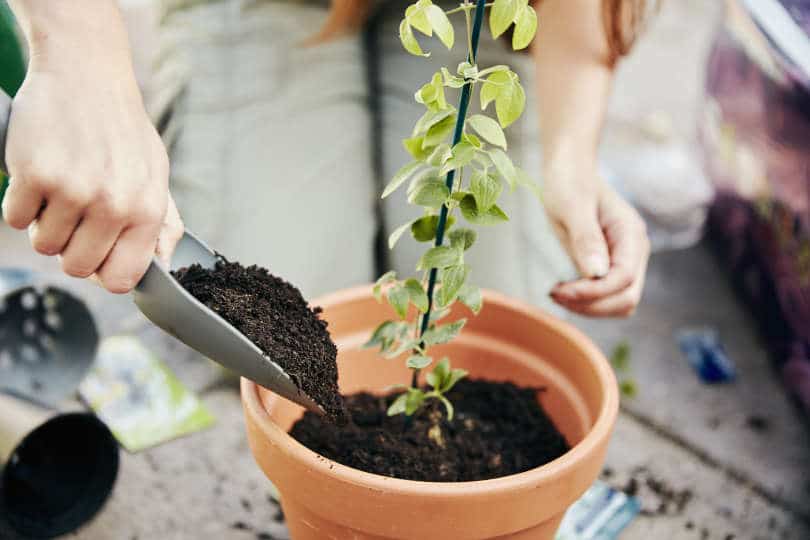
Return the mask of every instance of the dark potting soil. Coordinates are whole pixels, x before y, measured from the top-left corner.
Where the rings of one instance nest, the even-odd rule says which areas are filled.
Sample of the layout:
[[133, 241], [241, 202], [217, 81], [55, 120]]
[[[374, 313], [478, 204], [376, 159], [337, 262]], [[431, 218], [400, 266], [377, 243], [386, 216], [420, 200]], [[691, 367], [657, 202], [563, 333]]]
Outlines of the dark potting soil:
[[329, 335], [326, 321], [320, 319], [320, 307], [311, 308], [296, 287], [257, 266], [244, 267], [238, 263], [222, 260], [211, 270], [196, 264], [176, 271], [173, 275], [187, 291], [230, 323], [284, 369], [299, 388], [323, 407], [331, 421], [346, 422], [343, 401], [338, 391], [336, 358], [337, 350]]
[[386, 410], [397, 394], [382, 396], [360, 393], [344, 397], [352, 422], [343, 427], [332, 424], [315, 414], [308, 412], [292, 427], [290, 434], [301, 443], [325, 457], [339, 463], [365, 471], [396, 478], [425, 481], [457, 482], [490, 479], [526, 471], [544, 464], [564, 454], [570, 447], [537, 401], [538, 389], [521, 388], [512, 384], [463, 379], [447, 395], [455, 407], [455, 418], [449, 423], [440, 404], [432, 400], [409, 420], [403, 415], [387, 417]]

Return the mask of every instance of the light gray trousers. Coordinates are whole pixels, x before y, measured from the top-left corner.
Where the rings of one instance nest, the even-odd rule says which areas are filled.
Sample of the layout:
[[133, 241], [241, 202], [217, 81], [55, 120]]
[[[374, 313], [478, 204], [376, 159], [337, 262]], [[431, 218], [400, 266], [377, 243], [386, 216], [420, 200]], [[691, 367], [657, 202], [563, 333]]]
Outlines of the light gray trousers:
[[[406, 203], [404, 190], [380, 203], [381, 188], [398, 168], [410, 160], [401, 143], [424, 110], [412, 94], [443, 65], [454, 69], [465, 54], [460, 44], [450, 53], [437, 41], [422, 37], [422, 47], [432, 52], [430, 59], [411, 56], [400, 47], [397, 29], [403, 5], [395, 1], [375, 23], [369, 37], [354, 35], [314, 46], [300, 45], [319, 29], [327, 14], [324, 8], [302, 3], [269, 1], [186, 1], [163, 16], [161, 54], [156, 65], [152, 110], [160, 117], [171, 156], [173, 192], [188, 228], [199, 233], [228, 258], [262, 265], [299, 286], [308, 297], [375, 279], [375, 238], [381, 227], [383, 236], [399, 225], [419, 215], [421, 210]], [[504, 195], [510, 222], [479, 231], [479, 240], [467, 255], [474, 283], [550, 308], [547, 292], [555, 282], [575, 276], [573, 267], [551, 231], [540, 202], [526, 190]], [[520, 75], [530, 101], [522, 119], [508, 128], [509, 150], [514, 161], [539, 180], [540, 150], [530, 57], [510, 52], [502, 41], [493, 42], [487, 31], [482, 37], [478, 65], [510, 64]], [[413, 275], [416, 260], [427, 246], [406, 238], [388, 256], [388, 264], [402, 275]]]

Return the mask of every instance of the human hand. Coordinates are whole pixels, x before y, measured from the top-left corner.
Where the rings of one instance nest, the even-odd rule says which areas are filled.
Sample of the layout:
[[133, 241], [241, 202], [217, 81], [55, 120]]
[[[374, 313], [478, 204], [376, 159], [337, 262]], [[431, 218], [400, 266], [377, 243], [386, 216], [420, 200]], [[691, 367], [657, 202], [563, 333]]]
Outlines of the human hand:
[[168, 160], [164, 146], [146, 113], [133, 75], [127, 47], [105, 47], [99, 42], [86, 42], [75, 33], [64, 40], [50, 39], [33, 50], [28, 74], [13, 103], [6, 149], [6, 159], [11, 179], [2, 207], [4, 219], [15, 229], [28, 229], [31, 243], [35, 250], [46, 255], [60, 255], [62, 269], [69, 275], [82, 278], [95, 275], [105, 288], [116, 293], [128, 292], [138, 283], [156, 252], [168, 259], [183, 231], [183, 226], [168, 190]]
[[596, 174], [568, 171], [568, 174], [553, 173], [544, 191], [544, 201], [549, 218], [560, 240], [579, 270], [581, 278], [558, 284], [552, 289], [551, 296], [554, 301], [573, 312], [594, 317], [627, 317], [633, 314], [641, 298], [650, 250], [645, 224], [636, 211]]

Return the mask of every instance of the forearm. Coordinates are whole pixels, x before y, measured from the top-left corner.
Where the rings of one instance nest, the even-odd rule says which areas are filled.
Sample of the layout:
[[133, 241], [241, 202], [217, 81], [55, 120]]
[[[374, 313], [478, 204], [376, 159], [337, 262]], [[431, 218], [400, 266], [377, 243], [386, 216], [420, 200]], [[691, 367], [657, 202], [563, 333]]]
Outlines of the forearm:
[[[88, 63], [101, 63], [95, 67], [116, 67], [124, 74], [131, 71], [131, 58], [126, 30], [115, 0], [81, 0], [59, 1], [27, 0], [9, 0], [9, 4], [21, 27], [29, 46], [31, 68], [62, 66], [69, 69], [82, 68], [77, 62], [93, 69]], [[83, 62], [76, 58], [84, 58]]]
[[601, 0], [546, 0], [540, 4], [539, 17], [541, 21], [533, 50], [536, 66], [536, 88], [544, 167], [548, 178], [569, 176], [554, 173], [573, 164], [594, 166], [613, 76], [613, 67], [602, 23]]

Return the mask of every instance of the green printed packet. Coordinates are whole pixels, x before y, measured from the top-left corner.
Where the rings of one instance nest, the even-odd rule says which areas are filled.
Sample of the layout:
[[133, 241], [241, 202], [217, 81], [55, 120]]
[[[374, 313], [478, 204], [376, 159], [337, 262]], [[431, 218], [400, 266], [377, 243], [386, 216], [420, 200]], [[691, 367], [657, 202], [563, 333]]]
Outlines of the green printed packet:
[[637, 499], [611, 487], [601, 481], [596, 481], [586, 492], [586, 493], [569, 508], [554, 540], [616, 540], [622, 531], [636, 516], [640, 510], [640, 504]]
[[201, 430], [213, 424], [215, 419], [199, 399], [180, 382], [164, 363], [143, 345], [137, 338], [130, 336], [115, 336], [104, 339], [101, 343], [93, 369], [80, 385], [79, 392], [82, 398], [108, 426], [122, 446], [131, 452], [137, 452], [175, 438]]

